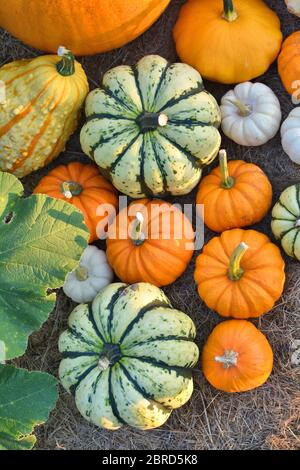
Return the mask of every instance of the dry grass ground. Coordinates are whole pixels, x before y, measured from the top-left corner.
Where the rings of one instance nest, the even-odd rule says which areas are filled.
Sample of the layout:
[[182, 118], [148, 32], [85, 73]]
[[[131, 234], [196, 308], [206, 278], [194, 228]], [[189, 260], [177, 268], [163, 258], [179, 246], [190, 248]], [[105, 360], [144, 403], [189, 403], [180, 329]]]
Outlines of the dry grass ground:
[[[249, 393], [229, 395], [213, 389], [205, 380], [200, 370], [195, 371], [195, 391], [191, 400], [187, 405], [174, 413], [166, 425], [159, 429], [146, 432], [126, 428], [115, 432], [104, 431], [88, 424], [77, 412], [73, 399], [61, 389], [58, 403], [47, 424], [37, 428], [38, 441], [37, 448], [44, 449], [241, 449], [300, 449], [300, 369], [291, 364], [291, 346], [293, 341], [300, 338], [300, 263], [287, 258], [287, 283], [284, 295], [274, 310], [255, 322], [268, 338], [273, 348], [275, 356], [274, 370], [268, 382], [260, 388]], [[143, 56], [150, 53], [159, 54], [174, 62], [176, 57], [171, 31], [183, 0], [172, 0], [171, 5], [162, 17], [148, 32], [128, 46], [114, 52], [81, 59], [93, 89], [97, 85], [102, 74], [113, 66], [124, 63], [134, 63]], [[60, 358], [57, 349], [57, 340], [73, 307], [72, 303], [60, 293], [57, 300], [56, 308], [42, 329], [31, 337], [27, 353], [17, 363], [32, 370], [44, 370], [56, 375]], [[262, 148], [242, 148], [224, 138], [223, 145], [228, 151], [230, 158], [239, 158], [259, 164], [271, 179], [274, 190], [274, 202], [284, 188], [300, 180], [300, 168], [292, 164], [281, 148], [279, 135]], [[201, 348], [214, 325], [220, 321], [219, 317], [204, 306], [197, 294], [193, 279], [194, 265], [196, 254], [186, 273], [175, 284], [164, 289], [175, 306], [190, 315], [196, 323], [198, 334], [198, 343]], [[22, 57], [32, 57], [36, 52], [18, 42], [5, 32], [0, 33], [0, 64]], [[284, 119], [292, 108], [291, 100], [282, 87], [274, 64], [267, 74], [259, 79], [275, 91], [281, 102]], [[266, 2], [280, 14], [285, 36], [300, 28], [300, 19], [288, 14], [283, 1], [270, 0]], [[66, 150], [53, 165], [71, 160], [85, 158], [81, 152], [77, 133], [71, 138]], [[25, 178], [26, 191], [30, 192], [47, 169]], [[206, 83], [207, 89], [219, 99], [229, 87]], [[270, 236], [270, 215], [264, 221], [255, 227]], [[195, 191], [189, 195], [176, 202], [195, 202]], [[214, 235], [206, 231], [206, 241]]]

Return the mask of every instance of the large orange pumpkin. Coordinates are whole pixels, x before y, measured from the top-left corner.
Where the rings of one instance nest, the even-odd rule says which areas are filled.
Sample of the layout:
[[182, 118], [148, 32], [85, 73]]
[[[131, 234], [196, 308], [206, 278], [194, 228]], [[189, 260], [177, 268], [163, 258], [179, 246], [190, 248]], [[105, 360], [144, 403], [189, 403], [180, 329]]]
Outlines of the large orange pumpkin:
[[28, 44], [39, 49], [50, 52], [55, 52], [60, 45], [68, 47], [74, 54], [81, 55], [93, 54], [110, 50], [124, 45], [139, 36], [155, 22], [170, 2], [170, 0], [11, 0], [7, 1], [3, 0], [0, 3], [0, 26], [7, 30], [19, 39]]
[[110, 264], [119, 278], [126, 283], [148, 282], [159, 287], [173, 283], [185, 270], [192, 256], [194, 248], [194, 233], [190, 222], [177, 207], [162, 200], [155, 200], [144, 199], [134, 202], [121, 211], [109, 228], [107, 243], [107, 257]]
[[266, 381], [271, 373], [273, 365], [273, 354], [271, 346], [266, 338], [252, 323], [245, 320], [229, 320], [218, 324], [210, 335], [204, 347], [202, 355], [202, 366], [203, 372], [207, 380], [216, 388], [226, 392], [242, 392], [250, 390], [260, 386]]
[[285, 264], [278, 247], [271, 242], [267, 236], [259, 232], [252, 230], [232, 229], [222, 233], [220, 237], [214, 237], [203, 247], [203, 253], [199, 255], [196, 261], [195, 280], [198, 287], [198, 293], [208, 307], [225, 317], [244, 318], [257, 317], [269, 311], [282, 294], [285, 281]]
[[79, 162], [73, 162], [67, 165], [61, 165], [49, 172], [46, 176], [42, 178], [37, 187], [35, 188], [34, 193], [41, 193], [49, 196], [67, 201], [81, 210], [84, 215], [84, 219], [90, 233], [90, 243], [103, 236], [104, 236], [107, 226], [113, 219], [118, 205], [117, 193], [114, 187], [99, 173], [99, 169], [94, 165], [90, 164], [83, 164]]
[[197, 195], [197, 204], [201, 205], [198, 209], [206, 224], [210, 229], [219, 232], [233, 228], [237, 228], [252, 225], [260, 221], [266, 214], [271, 207], [272, 199], [272, 187], [270, 182], [264, 172], [256, 165], [239, 160], [235, 161], [230, 161], [227, 165], [227, 158], [225, 150], [221, 150], [219, 155], [220, 165], [201, 181]]
[[[283, 42], [282, 49], [278, 58], [278, 71], [283, 84], [288, 93], [291, 95], [299, 90], [300, 70], [300, 30], [292, 34]], [[297, 97], [299, 100], [299, 92]]]

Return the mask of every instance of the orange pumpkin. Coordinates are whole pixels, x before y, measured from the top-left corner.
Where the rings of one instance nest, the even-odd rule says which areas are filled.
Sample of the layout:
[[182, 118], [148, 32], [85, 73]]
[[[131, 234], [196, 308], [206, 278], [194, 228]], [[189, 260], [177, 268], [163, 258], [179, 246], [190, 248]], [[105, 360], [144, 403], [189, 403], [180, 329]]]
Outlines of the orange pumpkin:
[[227, 158], [225, 150], [221, 150], [219, 156], [220, 162], [220, 166], [212, 171], [209, 175], [204, 178], [200, 184], [197, 196], [196, 203], [203, 206], [197, 209], [207, 225], [212, 231], [221, 232], [228, 229], [248, 226], [259, 222], [267, 213], [271, 206], [272, 200], [272, 187], [265, 173], [256, 165], [239, 160], [237, 161], [231, 161], [227, 165]]
[[19, 39], [28, 44], [39, 49], [50, 52], [55, 52], [60, 45], [70, 48], [75, 55], [87, 55], [110, 50], [124, 45], [139, 36], [155, 22], [170, 2], [169, 0], [29, 0], [11, 0], [0, 2], [0, 26], [7, 30]]
[[194, 248], [194, 233], [190, 222], [178, 208], [162, 200], [153, 200], [144, 199], [131, 203], [128, 208], [122, 209], [108, 230], [107, 249], [107, 257], [110, 264], [119, 278], [126, 283], [148, 282], [158, 287], [173, 283], [185, 270], [192, 256]]
[[[46, 176], [42, 178], [37, 187], [35, 188], [34, 193], [40, 193], [69, 202], [81, 210], [84, 215], [84, 219], [90, 233], [90, 243], [103, 236], [108, 225], [114, 217], [118, 204], [117, 192], [113, 186], [99, 173], [99, 169], [94, 165], [90, 164], [84, 164], [77, 162], [73, 162], [66, 165], [61, 165], [49, 172]], [[98, 210], [101, 204], [103, 209]]]
[[229, 320], [221, 323], [216, 326], [210, 335], [204, 347], [202, 355], [202, 369], [205, 377], [211, 385], [220, 390], [227, 392], [244, 392], [259, 387], [267, 380], [271, 373], [273, 365], [273, 354], [272, 349], [267, 339], [252, 323], [245, 320]]
[[198, 293], [208, 307], [225, 317], [244, 318], [257, 317], [269, 311], [282, 294], [285, 281], [285, 264], [278, 247], [271, 242], [267, 236], [259, 232], [252, 230], [232, 229], [222, 233], [220, 237], [214, 237], [203, 247], [203, 253], [199, 255], [196, 261], [195, 280], [198, 287]]
[[300, 70], [300, 30], [292, 34], [283, 42], [282, 49], [278, 58], [278, 71], [283, 84], [288, 93], [291, 95], [296, 92], [299, 88]]
[[280, 20], [274, 11], [268, 7], [263, 0], [188, 0], [182, 7], [174, 31], [174, 36], [177, 52], [181, 60], [197, 69], [204, 78], [226, 84], [239, 83], [251, 80], [265, 73], [272, 63], [277, 58], [282, 42], [282, 34], [280, 28]]

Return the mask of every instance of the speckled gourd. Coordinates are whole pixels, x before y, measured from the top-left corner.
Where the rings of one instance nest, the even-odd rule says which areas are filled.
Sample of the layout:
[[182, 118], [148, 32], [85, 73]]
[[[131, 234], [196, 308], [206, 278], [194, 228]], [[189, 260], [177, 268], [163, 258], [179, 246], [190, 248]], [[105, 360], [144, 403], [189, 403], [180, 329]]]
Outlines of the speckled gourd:
[[109, 178], [117, 189], [133, 198], [187, 194], [196, 186], [200, 179], [202, 166], [210, 163], [217, 156], [221, 140], [218, 130], [221, 118], [219, 108], [213, 96], [205, 91], [200, 74], [190, 66], [182, 63], [170, 64], [161, 56], [151, 55], [143, 58], [133, 67], [124, 65], [113, 68], [104, 75], [101, 88], [93, 90], [88, 96], [86, 102], [86, 111], [87, 121], [81, 132], [81, 144], [84, 152], [95, 160], [104, 176]]
[[74, 394], [77, 407], [82, 415], [89, 421], [101, 427], [113, 430], [125, 424], [141, 429], [151, 429], [161, 426], [169, 417], [173, 409], [180, 407], [188, 401], [193, 391], [192, 367], [197, 363], [199, 351], [194, 341], [196, 330], [191, 318], [172, 307], [166, 296], [159, 288], [147, 283], [140, 283], [129, 286], [120, 282], [105, 287], [96, 297], [91, 305], [79, 305], [70, 315], [67, 330], [61, 334], [59, 341], [59, 349], [63, 357], [59, 369], [60, 380], [65, 389]]
[[273, 233], [277, 240], [279, 240], [284, 251], [290, 256], [300, 261], [300, 183], [288, 187], [282, 192], [279, 199], [275, 205], [272, 212], [272, 221], [271, 226]]
[[77, 127], [80, 110], [88, 92], [88, 84], [86, 75], [80, 64], [75, 61], [71, 52], [62, 47], [58, 50], [58, 55], [48, 55], [35, 58], [15, 61], [5, 65], [0, 70], [0, 84], [2, 81], [2, 89], [0, 107], [0, 170], [10, 172], [18, 177], [22, 177], [42, 167], [52, 161], [64, 148], [67, 140]]

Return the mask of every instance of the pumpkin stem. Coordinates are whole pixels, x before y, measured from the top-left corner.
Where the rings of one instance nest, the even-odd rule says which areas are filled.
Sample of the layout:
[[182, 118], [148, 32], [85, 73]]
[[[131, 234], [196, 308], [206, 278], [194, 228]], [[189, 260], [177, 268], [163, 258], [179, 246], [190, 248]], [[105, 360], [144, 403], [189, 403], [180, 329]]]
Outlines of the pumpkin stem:
[[100, 356], [98, 363], [98, 367], [101, 371], [105, 371], [110, 365], [110, 360], [105, 356]]
[[74, 74], [75, 72], [75, 59], [73, 54], [67, 49], [63, 46], [58, 47], [57, 56], [62, 57], [61, 61], [59, 61], [56, 65], [57, 71], [63, 76], [70, 76]]
[[72, 181], [66, 181], [61, 184], [61, 191], [63, 194], [67, 199], [71, 199], [74, 196], [79, 196], [81, 193], [83, 189], [81, 185], [79, 183]]
[[223, 101], [227, 101], [237, 107], [238, 111], [238, 114], [242, 117], [246, 117], [252, 114], [252, 111], [251, 106], [243, 103], [239, 100], [234, 100], [227, 98]]
[[140, 128], [142, 133], [143, 133], [156, 130], [157, 128], [166, 126], [168, 122], [168, 117], [166, 114], [162, 113], [157, 113], [143, 112], [137, 119], [137, 124], [138, 124]]
[[139, 212], [136, 213], [136, 218], [134, 222], [134, 227], [132, 232], [131, 237], [133, 244], [137, 246], [141, 245], [144, 241], [145, 240], [145, 236], [142, 230], [144, 219], [143, 215]]
[[221, 185], [224, 189], [229, 189], [233, 187], [234, 183], [234, 178], [232, 178], [229, 174], [228, 169], [227, 158], [227, 154], [226, 150], [222, 149], [219, 152], [219, 159], [221, 175], [222, 180]]
[[230, 258], [229, 265], [229, 269], [228, 273], [230, 280], [235, 281], [240, 280], [244, 272], [240, 265], [242, 258], [247, 250], [249, 248], [247, 244], [243, 242], [241, 242], [233, 252]]
[[237, 366], [238, 353], [232, 350], [226, 350], [223, 356], [215, 356], [215, 361], [221, 363], [222, 363], [224, 368], [227, 369], [233, 366]]
[[296, 221], [295, 226], [296, 228], [300, 228], [300, 218]]
[[238, 17], [238, 15], [233, 4], [233, 1], [231, 0], [223, 0], [224, 8], [223, 14], [222, 17], [228, 21], [231, 22], [237, 19]]
[[119, 361], [122, 356], [121, 350], [119, 345], [117, 344], [109, 343], [105, 343], [101, 354], [100, 355], [98, 363], [98, 368], [102, 371], [104, 371], [111, 366], [112, 366], [117, 362]]
[[88, 278], [88, 269], [85, 267], [80, 265], [76, 268], [75, 273], [76, 277], [78, 281], [86, 281]]

